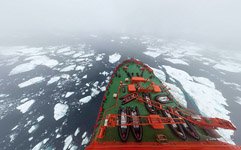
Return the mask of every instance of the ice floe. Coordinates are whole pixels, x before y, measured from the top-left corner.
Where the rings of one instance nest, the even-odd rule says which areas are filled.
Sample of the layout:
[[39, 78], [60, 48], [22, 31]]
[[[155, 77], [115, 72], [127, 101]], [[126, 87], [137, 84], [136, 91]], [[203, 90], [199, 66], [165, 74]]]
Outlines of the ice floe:
[[0, 98], [4, 98], [10, 96], [7, 94], [0, 94]]
[[235, 103], [236, 102], [241, 105], [241, 97], [236, 97], [235, 99]]
[[18, 134], [14, 133], [9, 136], [10, 140], [10, 142], [13, 142], [15, 139], [17, 135]]
[[65, 98], [67, 98], [74, 94], [76, 92], [68, 92], [65, 94]]
[[169, 89], [170, 87], [170, 92], [178, 102], [179, 104], [187, 108], [187, 102], [185, 98], [184, 93], [180, 90], [181, 89], [176, 86], [176, 85], [168, 83], [164, 83], [166, 84]]
[[42, 82], [44, 79], [43, 77], [35, 77], [19, 84], [17, 85], [21, 88], [26, 87], [28, 86]]
[[82, 104], [88, 103], [91, 99], [93, 97], [89, 96], [87, 96], [85, 97], [80, 99], [79, 102]]
[[32, 137], [31, 137], [27, 140], [30, 141], [34, 138]]
[[74, 70], [75, 70], [76, 65], [70, 65], [66, 67], [61, 69], [60, 72], [68, 72]]
[[197, 77], [193, 76], [194, 81], [195, 81], [201, 84], [208, 86], [212, 88], [215, 88], [215, 84], [213, 82], [206, 78], [202, 77]]
[[25, 98], [19, 101], [22, 103], [23, 103], [27, 101], [28, 100], [30, 99], [27, 98]]
[[96, 57], [96, 61], [101, 61], [104, 57], [105, 53], [101, 53], [103, 54], [98, 54]]
[[85, 66], [80, 65], [76, 67], [75, 70], [77, 71], [81, 70], [82, 72], [85, 68]]
[[131, 38], [127, 36], [123, 36], [121, 37], [120, 38], [120, 39], [125, 40], [129, 40]]
[[30, 59], [30, 62], [28, 63], [21, 64], [12, 69], [10, 73], [9, 74], [9, 75], [13, 75], [26, 72], [30, 71], [36, 68], [36, 66], [41, 65], [51, 68], [55, 67], [58, 63], [58, 61], [57, 60], [51, 59], [48, 57], [44, 55], [42, 56], [33, 56], [25, 59], [25, 61], [29, 61]]
[[[84, 53], [84, 51], [78, 51], [80, 52], [76, 53], [71, 57], [76, 58], [77, 58], [83, 55]], [[83, 58], [83, 60], [84, 60], [84, 59]]]
[[38, 150], [42, 149], [43, 145], [46, 144], [49, 139], [50, 138], [47, 138], [45, 139], [37, 144], [37, 145], [34, 146], [32, 150]]
[[54, 106], [54, 117], [56, 121], [60, 119], [65, 116], [69, 108], [70, 107], [66, 104], [58, 103]]
[[61, 135], [59, 134], [57, 134], [56, 137], [57, 138], [61, 137]]
[[67, 52], [71, 50], [70, 47], [64, 47], [66, 48], [62, 48], [58, 50], [57, 49], [57, 53], [62, 53]]
[[34, 132], [38, 127], [38, 125], [35, 125], [31, 126], [32, 127], [28, 130], [28, 134], [29, 132], [30, 134]]
[[188, 63], [180, 59], [167, 58], [163, 58], [166, 60], [174, 64], [179, 64], [186, 65], [190, 65]]
[[44, 115], [40, 116], [37, 118], [38, 123], [39, 122], [42, 121], [44, 119]]
[[75, 51], [71, 51], [63, 53], [63, 55], [67, 55], [66, 56], [75, 54]]
[[61, 78], [68, 79], [70, 78], [70, 75], [66, 74], [62, 74], [61, 77]]
[[47, 83], [47, 85], [49, 85], [53, 83], [58, 81], [60, 78], [59, 76], [55, 76], [51, 78], [50, 79]]
[[105, 86], [101, 86], [103, 87], [100, 87], [100, 89], [102, 92], [106, 91], [106, 87]]
[[144, 54], [150, 56], [154, 58], [159, 57], [157, 56], [162, 55], [160, 53], [153, 51], [147, 51], [143, 52]]
[[67, 150], [68, 149], [71, 147], [71, 143], [73, 139], [72, 135], [70, 135], [67, 137], [66, 138], [64, 141], [64, 145], [63, 150]]
[[[228, 105], [227, 104], [226, 100], [223, 96], [222, 93], [213, 87], [212, 87], [205, 85], [207, 80], [200, 80], [205, 82], [201, 84], [194, 81], [193, 77], [192, 77], [186, 72], [182, 70], [176, 69], [169, 66], [164, 66], [164, 67], [169, 75], [180, 82], [184, 89], [193, 99], [196, 105], [199, 109], [201, 114], [205, 116], [212, 117], [217, 117], [225, 119], [230, 120], [229, 114], [230, 112], [224, 107]], [[229, 135], [223, 135], [227, 132], [220, 132], [223, 137], [227, 141], [231, 143], [233, 142], [231, 138], [231, 134]], [[210, 81], [208, 81], [210, 85]]]
[[30, 100], [26, 102], [17, 107], [17, 109], [21, 111], [22, 113], [26, 113], [34, 103], [36, 101], [34, 100]]
[[101, 92], [95, 88], [91, 88], [91, 96], [93, 97], [99, 94]]
[[11, 130], [12, 131], [18, 128], [20, 126], [18, 125], [14, 126]]
[[87, 137], [87, 132], [84, 132], [82, 135], [82, 140], [81, 144], [82, 146], [88, 144], [90, 139]]
[[99, 74], [106, 76], [110, 75], [109, 74], [108, 72], [104, 71], [99, 73]]
[[223, 61], [223, 59], [220, 63], [213, 66], [216, 70], [217, 69], [230, 72], [237, 73], [241, 72], [241, 64], [235, 62], [229, 61]]
[[77, 128], [74, 134], [74, 136], [77, 136], [80, 131], [80, 128]]
[[85, 79], [87, 78], [87, 75], [86, 75], [81, 78]]
[[120, 60], [121, 56], [119, 53], [115, 53], [111, 55], [109, 55], [109, 62], [113, 64], [114, 63], [115, 63]]
[[166, 81], [166, 75], [165, 74], [161, 69], [151, 68], [153, 71], [156, 77], [160, 79], [159, 80], [163, 82], [164, 81]]

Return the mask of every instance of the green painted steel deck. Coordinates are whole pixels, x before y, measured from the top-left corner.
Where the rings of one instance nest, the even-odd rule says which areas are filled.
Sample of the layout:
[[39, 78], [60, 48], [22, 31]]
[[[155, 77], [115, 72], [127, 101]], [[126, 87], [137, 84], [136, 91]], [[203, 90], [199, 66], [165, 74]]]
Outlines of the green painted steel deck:
[[[122, 101], [120, 100], [117, 101], [118, 106], [112, 109], [109, 109], [117, 103], [114, 97], [113, 99], [113, 94], [118, 92], [118, 88], [121, 81], [126, 84], [130, 84], [130, 79], [125, 71], [124, 71], [123, 67], [128, 66], [127, 72], [134, 76], [141, 75], [142, 73], [141, 66], [133, 62], [127, 62], [121, 64], [117, 71], [113, 73], [112, 82], [105, 93], [106, 100], [102, 102], [102, 106], [101, 106], [103, 110], [99, 117], [93, 138], [100, 142], [112, 141], [110, 142], [121, 141], [119, 136], [117, 127], [109, 128], [106, 129], [104, 137], [98, 139], [97, 136], [100, 128], [104, 123], [103, 119], [109, 114], [117, 114], [119, 106], [126, 107], [133, 107], [137, 106], [139, 110], [141, 116], [148, 116], [149, 113], [142, 102], [141, 104], [138, 100], [134, 100], [124, 105], [121, 104]], [[143, 126], [143, 137], [142, 142], [156, 142], [156, 135], [161, 134], [165, 135], [168, 141], [182, 141], [182, 139], [178, 138], [171, 130], [167, 124], [164, 129], [154, 129], [150, 126]], [[162, 105], [165, 106], [178, 107], [181, 109], [183, 109], [182, 107], [172, 95], [170, 92], [166, 92], [167, 89], [164, 89], [163, 84], [163, 82], [158, 79], [153, 72], [149, 72], [148, 70], [144, 70], [143, 75], [144, 79], [149, 79], [153, 82], [161, 87], [162, 92], [158, 93], [151, 93], [151, 100], [157, 95], [164, 95], [170, 98], [172, 100], [168, 104]], [[200, 136], [200, 141], [204, 141], [211, 138], [201, 127], [194, 126]], [[118, 97], [119, 98], [128, 94], [130, 94], [126, 85], [124, 93], [122, 89], [120, 89]], [[127, 142], [134, 142], [135, 140], [133, 136], [130, 132]], [[187, 135], [187, 141], [196, 141], [195, 139]], [[148, 83], [144, 83], [143, 86], [148, 86]], [[126, 78], [129, 78], [128, 82], [125, 81]], [[162, 116], [161, 112], [157, 113]]]

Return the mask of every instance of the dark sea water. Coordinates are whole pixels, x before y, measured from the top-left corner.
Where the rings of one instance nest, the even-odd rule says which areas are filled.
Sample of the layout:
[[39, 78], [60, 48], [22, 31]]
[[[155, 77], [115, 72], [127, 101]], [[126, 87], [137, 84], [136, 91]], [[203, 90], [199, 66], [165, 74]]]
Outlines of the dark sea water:
[[[0, 55], [0, 94], [6, 94], [0, 97], [0, 149], [13, 150], [25, 150], [34, 148], [49, 149], [84, 149], [85, 145], [84, 140], [88, 141], [91, 137], [99, 108], [104, 92], [99, 88], [106, 86], [108, 81], [108, 77], [98, 73], [105, 71], [109, 73], [114, 69], [116, 65], [126, 59], [134, 57], [138, 59], [152, 67], [157, 68], [162, 65], [169, 66], [185, 71], [191, 76], [205, 77], [214, 83], [217, 90], [221, 92], [223, 97], [227, 99], [228, 106], [224, 106], [226, 110], [230, 111], [229, 115], [231, 120], [236, 126], [237, 130], [232, 137], [233, 141], [237, 144], [241, 144], [241, 123], [240, 121], [241, 105], [235, 102], [236, 97], [241, 97], [241, 93], [237, 85], [241, 86], [241, 73], [234, 73], [226, 71], [221, 71], [213, 68], [214, 62], [206, 66], [201, 60], [197, 60], [196, 56], [188, 55], [181, 57], [190, 65], [174, 64], [164, 59], [168, 57], [172, 58], [174, 56], [168, 55], [168, 52], [162, 54], [155, 58], [144, 54], [143, 52], [147, 51], [147, 46], [142, 37], [104, 36], [97, 36], [93, 35], [86, 38], [81, 38], [73, 42], [59, 43], [47, 43], [26, 45], [30, 47], [43, 47], [43, 49], [35, 53], [17, 53], [6, 55]], [[9, 75], [13, 68], [21, 64], [29, 62], [28, 58], [34, 55], [44, 55], [51, 59], [58, 61], [58, 64], [51, 68], [46, 66], [45, 64], [37, 65], [32, 70], [13, 75]], [[167, 78], [167, 82], [176, 84], [184, 93], [187, 99], [188, 107], [197, 111], [198, 108], [189, 96], [189, 95], [178, 81], [174, 81], [168, 78], [169, 76], [163, 67], [161, 70], [166, 73]], [[58, 102], [68, 106], [68, 110], [64, 116], [57, 120], [54, 117], [54, 108]], [[34, 100], [34, 102], [24, 114], [16, 108], [25, 102], [21, 102], [25, 97], [29, 100]], [[44, 79], [37, 83], [21, 88], [17, 85], [34, 77], [41, 77]], [[85, 66], [84, 71], [72, 69], [61, 73], [61, 69], [71, 65]], [[93, 95], [91, 99], [88, 103], [82, 104], [79, 101], [80, 99], [93, 94], [92, 88], [97, 89], [98, 93]], [[109, 63], [109, 56], [115, 53], [119, 53], [121, 57], [116, 63]], [[58, 49], [69, 47], [75, 53], [71, 54], [66, 52], [58, 53]], [[77, 53], [83, 50], [85, 54], [94, 54], [87, 57], [72, 57]], [[57, 76], [61, 79], [51, 84], [47, 83], [53, 76]], [[5, 51], [6, 54], [19, 48], [13, 46], [10, 50], [3, 47], [1, 51]], [[96, 60], [97, 54], [105, 54], [101, 60]], [[72, 96], [66, 97], [66, 92], [73, 92]], [[41, 116], [45, 116], [40, 122], [36, 119]], [[238, 84], [224, 84], [223, 81]], [[36, 129], [31, 132], [30, 128], [34, 126]], [[69, 75], [69, 77], [64, 77], [62, 74]], [[156, 46], [155, 42], [149, 45]], [[206, 54], [201, 51], [200, 53], [205, 56]], [[98, 80], [98, 85], [93, 84]], [[79, 45], [84, 44], [84, 48]], [[88, 78], [83, 78], [86, 74]], [[77, 60], [81, 58], [85, 60]], [[209, 55], [209, 58], [214, 58]]]

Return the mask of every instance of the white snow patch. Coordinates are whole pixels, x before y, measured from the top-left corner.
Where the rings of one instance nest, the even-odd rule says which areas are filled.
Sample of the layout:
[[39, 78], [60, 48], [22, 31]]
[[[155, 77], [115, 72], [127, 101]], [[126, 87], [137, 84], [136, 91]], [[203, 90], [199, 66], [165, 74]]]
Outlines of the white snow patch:
[[65, 94], [65, 98], [67, 98], [74, 94], [76, 92], [68, 92]]
[[30, 62], [28, 63], [21, 64], [12, 69], [10, 73], [9, 74], [9, 75], [13, 75], [26, 72], [30, 71], [34, 69], [35, 69], [36, 66], [41, 65], [51, 68], [55, 67], [58, 63], [58, 61], [53, 59], [50, 59], [49, 57], [42, 55], [44, 56], [34, 56], [24, 59], [26, 60], [30, 60]]
[[69, 108], [69, 106], [67, 104], [57, 103], [54, 108], [54, 117], [56, 121], [60, 119], [65, 116]]
[[66, 150], [71, 147], [71, 143], [73, 139], [72, 135], [69, 135], [64, 141], [64, 145], [63, 150]]
[[80, 131], [80, 128], [77, 128], [74, 134], [74, 136], [77, 136]]
[[120, 60], [121, 56], [119, 53], [115, 53], [111, 55], [109, 55], [109, 62], [113, 64], [114, 63], [115, 63]]
[[34, 132], [38, 127], [38, 125], [35, 125], [31, 126], [32, 127], [28, 130], [28, 134], [29, 132], [30, 134]]
[[38, 123], [39, 122], [42, 121], [44, 119], [44, 115], [40, 116], [37, 118]]
[[166, 60], [174, 64], [179, 64], [186, 65], [190, 65], [188, 63], [180, 59], [164, 58]]
[[59, 76], [55, 76], [51, 78], [50, 79], [47, 83], [47, 85], [49, 85], [53, 83], [58, 81], [60, 78]]
[[29, 86], [35, 84], [42, 82], [44, 79], [43, 77], [36, 77], [31, 79], [30, 79], [22, 83], [21, 83], [17, 85], [21, 88]]
[[70, 65], [60, 70], [60, 72], [67, 72], [71, 71], [75, 69], [76, 65]]
[[22, 113], [26, 113], [28, 111], [35, 101], [36, 100], [30, 100], [26, 102], [17, 107], [17, 109], [21, 111]]
[[80, 99], [79, 101], [82, 105], [89, 102], [90, 101], [92, 97], [91, 96], [87, 96], [85, 97]]

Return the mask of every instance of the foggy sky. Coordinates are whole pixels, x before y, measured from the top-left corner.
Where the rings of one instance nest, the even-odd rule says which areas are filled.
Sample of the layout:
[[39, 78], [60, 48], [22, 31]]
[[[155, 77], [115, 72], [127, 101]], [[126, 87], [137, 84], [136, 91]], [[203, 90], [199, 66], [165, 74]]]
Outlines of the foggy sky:
[[0, 39], [3, 40], [17, 38], [44, 36], [59, 35], [57, 36], [69, 35], [77, 33], [107, 33], [148, 34], [156, 34], [162, 36], [181, 38], [197, 39], [202, 41], [217, 42], [232, 45], [241, 49], [241, 0], [84, 0], [86, 1], [78, 0], [0, 0]]

